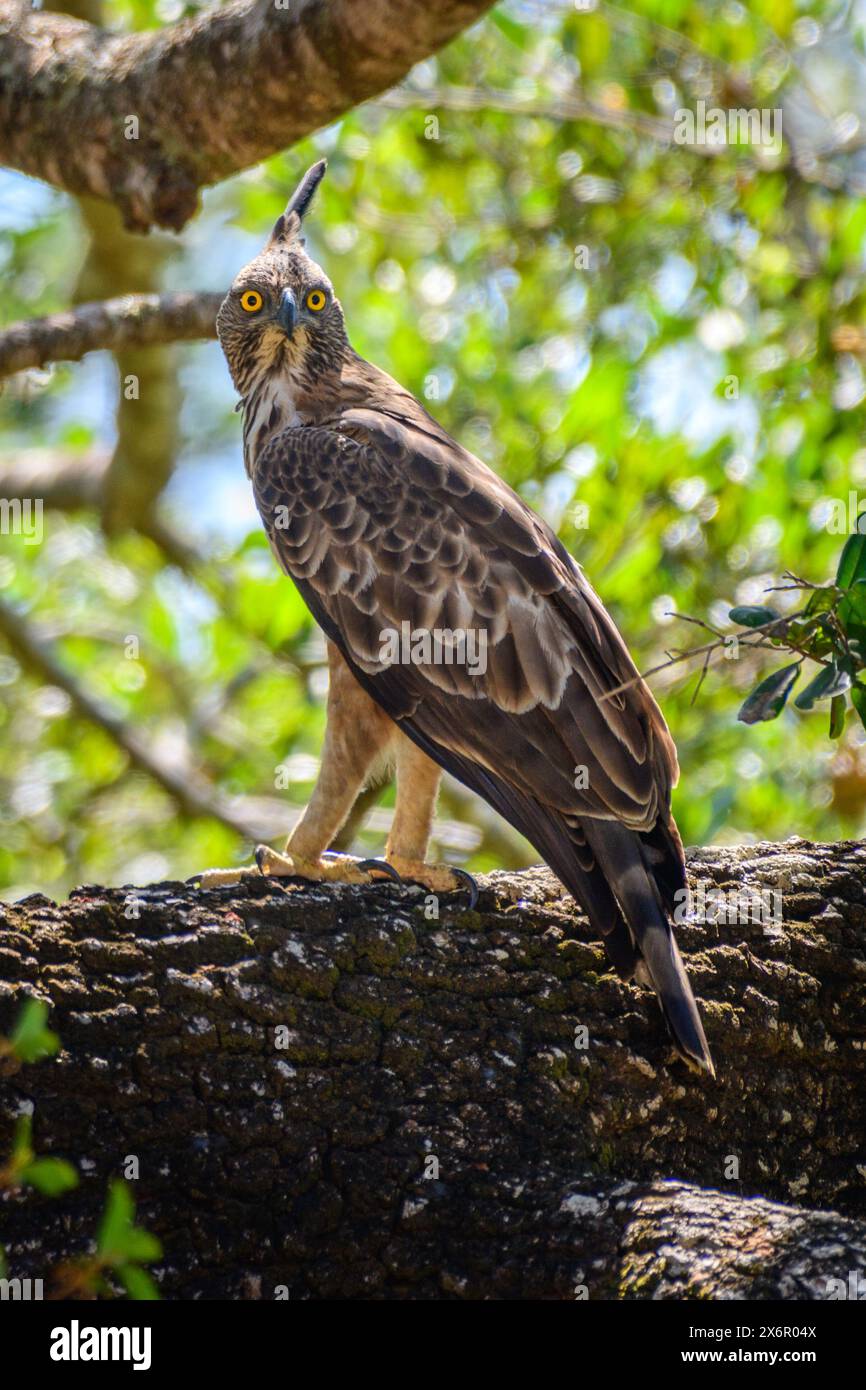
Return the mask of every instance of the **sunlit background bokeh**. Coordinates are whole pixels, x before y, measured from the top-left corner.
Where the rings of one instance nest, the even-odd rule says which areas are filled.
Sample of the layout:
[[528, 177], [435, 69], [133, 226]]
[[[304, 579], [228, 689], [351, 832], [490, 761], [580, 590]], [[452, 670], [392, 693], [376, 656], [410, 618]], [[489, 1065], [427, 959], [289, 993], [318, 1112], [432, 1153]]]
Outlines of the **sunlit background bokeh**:
[[[354, 346], [414, 391], [455, 436], [491, 464], [556, 527], [620, 624], [642, 670], [702, 638], [673, 611], [727, 628], [730, 605], [756, 602], [790, 570], [816, 583], [830, 580], [843, 539], [830, 524], [832, 503], [866, 488], [864, 275], [866, 271], [866, 5], [652, 1], [625, 8], [505, 2], [392, 94], [365, 106], [287, 153], [204, 194], [200, 214], [179, 236], [130, 237], [111, 210], [80, 203], [14, 173], [0, 173], [0, 255], [3, 323], [135, 289], [221, 290], [259, 247], [300, 172], [318, 156], [330, 160], [307, 240], [341, 296]], [[243, 469], [236, 400], [217, 344], [148, 348], [117, 363], [107, 352], [10, 379], [0, 400], [0, 495], [10, 496], [10, 477], [38, 477], [45, 508], [42, 542], [0, 534], [0, 883], [7, 898], [36, 890], [57, 896], [79, 882], [146, 883], [244, 859], [258, 835], [279, 844], [314, 783], [324, 723], [324, 644], [290, 583], [279, 576], [260, 529]], [[674, 806], [686, 843], [858, 835], [866, 818], [866, 747], [854, 718], [839, 743], [827, 739], [827, 709], [748, 728], [735, 718], [744, 695], [773, 664], [748, 658], [714, 666], [694, 700], [695, 667], [675, 667], [652, 681], [679, 747], [683, 775]], [[444, 786], [434, 853], [475, 869], [533, 861], [535, 854], [461, 787]], [[706, 105], [782, 111], [782, 149], [683, 147], [668, 138], [675, 111]], [[105, 2], [104, 21], [118, 28], [172, 22], [181, 5]], [[386, 789], [354, 843], [366, 853], [381, 847], [392, 798]], [[118, 382], [132, 372], [140, 381], [139, 399], [126, 400]], [[167, 775], [143, 768], [135, 741]]]

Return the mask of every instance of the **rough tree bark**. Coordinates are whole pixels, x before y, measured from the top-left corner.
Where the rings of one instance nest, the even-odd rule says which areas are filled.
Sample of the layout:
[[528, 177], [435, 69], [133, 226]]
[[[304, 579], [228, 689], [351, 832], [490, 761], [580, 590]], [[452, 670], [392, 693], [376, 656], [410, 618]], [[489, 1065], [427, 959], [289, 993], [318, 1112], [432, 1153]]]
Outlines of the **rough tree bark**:
[[291, 4], [236, 0], [159, 30], [118, 35], [66, 15], [35, 12], [13, 0], [0, 0], [0, 162], [77, 194], [86, 194], [114, 202], [131, 230], [147, 230], [152, 224], [179, 230], [196, 211], [199, 189], [276, 153], [402, 79], [415, 63], [437, 51], [487, 10], [494, 0], [328, 0], [292, 0]]
[[137, 1156], [139, 1216], [165, 1243], [162, 1288], [166, 1297], [272, 1297], [281, 1286], [294, 1297], [675, 1297], [820, 1298], [866, 1264], [866, 846], [795, 843], [692, 852], [689, 871], [695, 886], [776, 894], [785, 920], [685, 924], [679, 933], [719, 1071], [717, 1082], [693, 1075], [672, 1057], [653, 995], [616, 981], [569, 900], [545, 869], [489, 877], [475, 912], [457, 895], [435, 906], [418, 888], [333, 889], [263, 880], [207, 893], [175, 883], [134, 890], [81, 888], [62, 906], [36, 896], [3, 910], [0, 931], [0, 1030], [9, 1031], [23, 996], [49, 999], [64, 1049], [58, 1058], [23, 1067], [3, 1082], [0, 1154], [21, 1108], [33, 1106], [36, 1150], [65, 1156], [82, 1167], [82, 1185], [62, 1200], [8, 1195], [0, 1211], [0, 1233], [14, 1275], [47, 1278], [56, 1261], [88, 1248], [109, 1176]]

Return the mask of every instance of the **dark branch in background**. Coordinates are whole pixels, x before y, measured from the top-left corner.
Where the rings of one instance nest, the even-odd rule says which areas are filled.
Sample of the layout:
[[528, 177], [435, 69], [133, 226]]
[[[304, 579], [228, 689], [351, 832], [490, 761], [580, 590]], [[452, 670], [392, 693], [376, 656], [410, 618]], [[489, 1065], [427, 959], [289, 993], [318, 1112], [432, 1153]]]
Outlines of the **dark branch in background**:
[[168, 763], [154, 754], [147, 738], [138, 734], [104, 703], [87, 692], [56, 655], [51, 645], [9, 604], [0, 599], [0, 632], [12, 651], [28, 669], [66, 693], [78, 713], [105, 731], [127, 755], [132, 765], [149, 775], [164, 788], [187, 815], [213, 817], [243, 837], [255, 840], [257, 827], [238, 815], [220, 791], [192, 770]]
[[[0, 7], [0, 161], [68, 191], [114, 201], [130, 229], [144, 231], [154, 224], [178, 230], [196, 213], [199, 189], [261, 161], [336, 119], [346, 111], [400, 81], [415, 63], [437, 51], [488, 9], [493, 0], [339, 0], [294, 0], [288, 9], [254, 0], [240, 0], [158, 30], [119, 36], [65, 15], [29, 11], [14, 0], [2, 0]], [[130, 138], [129, 117], [137, 119], [136, 138]]]
[[[186, 816], [215, 819], [248, 842], [271, 841], [287, 837], [303, 807], [283, 796], [250, 796], [227, 798], [215, 784], [196, 770], [167, 761], [152, 751], [152, 735], [144, 738], [103, 701], [91, 695], [57, 655], [53, 639], [57, 634], [38, 631], [32, 623], [5, 601], [0, 600], [0, 636], [25, 668], [38, 679], [45, 680], [67, 693], [77, 714], [105, 732], [126, 755], [131, 766], [149, 776], [168, 793]], [[334, 848], [350, 849], [383, 789], [383, 783], [361, 799], [344, 831], [335, 842]], [[530, 855], [520, 851], [523, 842], [503, 836], [498, 846], [504, 863], [526, 862]], [[384, 840], [390, 827], [392, 810], [375, 811], [372, 831]], [[434, 838], [453, 849], [448, 824], [438, 819], [434, 826]], [[455, 788], [454, 800], [457, 810], [463, 809], [463, 788]], [[219, 728], [211, 727], [217, 737], [223, 737]]]
[[[83, 452], [60, 448], [35, 448], [0, 455], [0, 497], [7, 500], [40, 499], [46, 508], [67, 512], [88, 508], [100, 508], [104, 493], [105, 481], [111, 460], [110, 452], [97, 448]], [[189, 574], [206, 566], [206, 560], [156, 510], [135, 520], [133, 528], [156, 544], [168, 561]]]
[[[174, 346], [169, 343], [120, 345], [113, 351], [118, 379], [116, 416], [117, 440], [103, 483], [100, 502], [102, 528], [107, 535], [119, 533], [150, 517], [173, 471], [178, 450], [181, 389]], [[76, 304], [113, 299], [121, 295], [160, 293], [163, 268], [177, 248], [169, 237], [157, 235], [141, 237], [125, 231], [116, 208], [89, 198], [78, 200], [89, 238], [88, 252], [76, 282], [73, 299]], [[64, 0], [70, 7], [76, 0]]]
[[177, 293], [132, 295], [81, 305], [75, 309], [15, 323], [0, 331], [0, 376], [8, 376], [19, 371], [40, 367], [51, 361], [79, 360], [88, 352], [101, 349], [116, 350], [162, 343], [216, 337], [215, 318], [223, 293]]
[[[438, 109], [469, 112], [478, 111], [495, 111], [516, 116], [533, 117], [558, 121], [584, 121], [607, 128], [630, 131], [664, 145], [673, 144], [675, 126], [673, 120], [666, 117], [656, 117], [639, 110], [607, 106], [584, 97], [578, 92], [569, 95], [529, 98], [500, 89], [477, 87], [448, 86], [433, 88], [408, 86], [384, 94], [375, 104], [396, 110], [415, 109], [432, 112]], [[713, 157], [727, 152], [725, 146], [697, 145], [682, 147], [701, 156]]]
[[33, 448], [0, 455], [0, 497], [7, 499], [41, 499], [45, 507], [65, 511], [98, 506], [103, 481], [110, 457], [108, 450], [96, 449], [81, 453], [57, 448]]

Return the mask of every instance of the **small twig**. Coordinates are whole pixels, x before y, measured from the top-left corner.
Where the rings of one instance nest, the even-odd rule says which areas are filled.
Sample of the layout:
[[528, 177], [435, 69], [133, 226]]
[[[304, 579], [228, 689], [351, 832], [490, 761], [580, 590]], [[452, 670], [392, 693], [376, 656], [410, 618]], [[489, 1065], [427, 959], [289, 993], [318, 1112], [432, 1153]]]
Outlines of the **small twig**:
[[787, 571], [783, 574], [783, 578], [792, 581], [786, 585], [768, 586], [765, 592], [789, 592], [801, 590], [806, 591], [816, 591], [835, 586], [823, 584], [816, 584], [800, 578], [792, 573]]
[[[699, 656], [706, 656], [703, 673], [699, 682], [699, 690], [710, 663], [712, 653], [723, 648], [729, 639], [730, 634], [714, 641], [681, 653], [633, 677], [599, 696], [602, 701], [613, 698], [624, 691], [660, 672]], [[776, 650], [774, 644], [765, 640], [774, 629], [785, 629], [797, 615], [792, 613], [770, 621], [752, 630], [753, 636], [737, 636], [739, 644], [751, 650]], [[790, 650], [823, 666], [832, 664], [820, 656], [816, 656], [788, 638], [787, 643]], [[675, 614], [678, 618], [701, 626], [710, 631], [716, 631], [709, 625], [687, 615]], [[809, 624], [815, 624], [827, 615], [815, 614], [803, 620]]]
[[713, 633], [714, 637], [720, 640], [724, 640], [724, 634], [720, 632], [717, 628], [701, 619], [687, 615], [669, 611], [665, 615], [700, 627], [706, 631]]
[[697, 683], [690, 702], [690, 706], [694, 707], [699, 693], [707, 674], [712, 656], [712, 652], [707, 652], [704, 659]]

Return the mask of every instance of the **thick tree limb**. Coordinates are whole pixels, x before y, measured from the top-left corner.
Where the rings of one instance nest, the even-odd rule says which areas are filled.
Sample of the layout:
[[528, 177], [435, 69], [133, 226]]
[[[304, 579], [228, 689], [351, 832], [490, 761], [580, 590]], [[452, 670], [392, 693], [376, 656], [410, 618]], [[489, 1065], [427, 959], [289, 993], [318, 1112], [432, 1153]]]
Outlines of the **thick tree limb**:
[[[178, 446], [181, 392], [176, 355], [169, 343], [142, 345], [123, 344], [114, 353], [119, 385], [116, 415], [117, 439], [100, 495], [103, 531], [112, 535], [135, 527], [153, 515], [158, 499], [174, 470]], [[93, 199], [80, 199], [80, 210], [89, 234], [88, 252], [74, 290], [74, 302], [109, 301], [128, 294], [148, 295], [160, 293], [163, 269], [176, 249], [169, 237], [154, 235], [143, 237], [126, 232], [115, 208]], [[209, 306], [203, 316], [206, 330], [212, 324]]]
[[83, 304], [74, 309], [47, 316], [20, 321], [0, 330], [0, 377], [61, 360], [79, 360], [90, 351], [105, 349], [113, 351], [175, 341], [216, 337], [215, 318], [224, 294], [175, 292], [160, 294], [131, 294], [112, 299]]
[[137, 1157], [139, 1215], [166, 1245], [163, 1291], [172, 1297], [272, 1297], [281, 1284], [295, 1297], [576, 1297], [750, 1297], [818, 1298], [862, 1265], [866, 1248], [866, 846], [794, 843], [696, 851], [689, 859], [693, 887], [781, 894], [784, 922], [691, 925], [679, 932], [720, 1074], [715, 1084], [672, 1062], [654, 997], [607, 974], [600, 948], [546, 870], [490, 877], [475, 913], [443, 896], [438, 920], [425, 915], [425, 894], [391, 887], [328, 889], [262, 880], [204, 894], [175, 883], [134, 890], [80, 889], [61, 907], [35, 896], [5, 910], [0, 923], [0, 1031], [9, 1032], [23, 996], [49, 998], [64, 1052], [9, 1076], [0, 1095], [0, 1155], [19, 1107], [33, 1105], [36, 1149], [87, 1163], [81, 1187], [58, 1202], [17, 1195], [3, 1204], [0, 1228], [15, 1275], [47, 1278], [53, 1262], [81, 1250], [95, 1227], [106, 1178]]
[[69, 16], [29, 11], [11, 0], [0, 3], [0, 161], [76, 194], [89, 194], [116, 203], [129, 229], [146, 230], [153, 224], [179, 230], [197, 210], [198, 190], [285, 148], [402, 79], [415, 63], [439, 49], [488, 9], [493, 0], [363, 0], [294, 0], [287, 6], [255, 0], [237, 0], [160, 30], [124, 35], [112, 34]]

